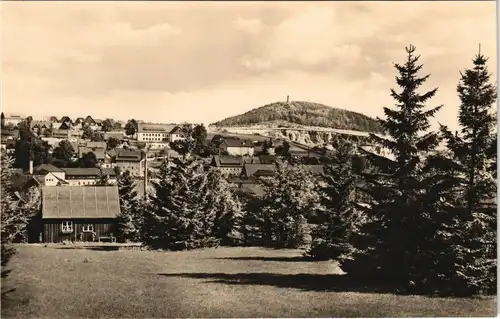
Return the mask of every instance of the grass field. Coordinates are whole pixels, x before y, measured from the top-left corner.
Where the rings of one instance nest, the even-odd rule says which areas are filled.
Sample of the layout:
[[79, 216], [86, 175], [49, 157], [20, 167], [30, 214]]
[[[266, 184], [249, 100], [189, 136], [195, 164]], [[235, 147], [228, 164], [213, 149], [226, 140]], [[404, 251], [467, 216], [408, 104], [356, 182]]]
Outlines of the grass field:
[[2, 283], [3, 289], [14, 289], [2, 304], [2, 318], [89, 318], [214, 317], [386, 317], [409, 316], [431, 317], [440, 316], [496, 316], [496, 302], [494, 298], [449, 299], [367, 292], [374, 289], [360, 285], [350, 285], [344, 281], [339, 269], [332, 262], [309, 262], [301, 260], [299, 250], [275, 250], [256, 248], [223, 248], [186, 252], [159, 252], [119, 250], [109, 251], [81, 247], [61, 246], [46, 247], [25, 245], [18, 247], [18, 252], [11, 260], [8, 266], [12, 271]]

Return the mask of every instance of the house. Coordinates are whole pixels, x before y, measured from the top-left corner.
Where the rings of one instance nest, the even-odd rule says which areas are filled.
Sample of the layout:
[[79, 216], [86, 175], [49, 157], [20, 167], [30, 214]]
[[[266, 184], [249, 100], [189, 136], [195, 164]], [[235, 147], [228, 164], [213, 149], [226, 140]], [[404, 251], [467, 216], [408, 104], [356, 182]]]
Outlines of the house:
[[20, 123], [25, 119], [25, 117], [19, 114], [12, 114], [14, 113], [4, 114], [3, 111], [0, 115], [1, 119], [1, 123], [2, 127], [4, 126], [13, 125], [11, 126], [16, 126]]
[[89, 127], [93, 130], [97, 131], [101, 129], [103, 120], [94, 119], [89, 115], [84, 119], [82, 123], [82, 127], [88, 126]]
[[247, 139], [243, 140], [238, 138], [224, 138], [224, 140], [220, 143], [219, 148], [223, 151], [230, 155], [245, 155], [254, 156], [254, 145], [252, 141]]
[[169, 137], [170, 132], [177, 126], [174, 124], [158, 124], [142, 123], [138, 123], [138, 129], [136, 134], [136, 138], [138, 142], [142, 142], [151, 143], [151, 142], [162, 143], [166, 145], [170, 142]]
[[40, 121], [34, 120], [30, 122], [30, 130], [38, 134], [43, 134], [46, 130], [50, 130], [52, 127], [52, 122], [48, 121]]
[[[71, 186], [80, 186], [95, 185], [96, 181], [98, 180], [101, 173], [101, 169], [97, 168], [64, 168], [66, 182]], [[102, 168], [102, 173], [108, 176], [109, 182], [112, 184], [116, 184], [116, 172], [111, 168]]]
[[134, 176], [145, 176], [142, 167], [142, 155], [141, 151], [133, 150], [117, 149], [115, 159], [114, 157], [115, 166], [121, 168], [119, 169], [123, 172], [128, 170]]
[[226, 177], [233, 176], [240, 176], [243, 168], [244, 162], [242, 157], [233, 156], [229, 155], [216, 155], [212, 157], [212, 160], [209, 166], [217, 168], [220, 171], [222, 175]]
[[261, 177], [272, 177], [277, 169], [275, 164], [244, 164], [241, 175], [242, 178], [247, 179], [253, 179]]
[[113, 238], [113, 234], [116, 233], [116, 219], [120, 212], [120, 206], [117, 186], [99, 186], [89, 187], [67, 186], [57, 186], [55, 187], [42, 187], [42, 218], [41, 223], [42, 241], [46, 243], [60, 243], [66, 241], [88, 241], [92, 242], [108, 240]]
[[[68, 116], [63, 116], [59, 121], [59, 122], [61, 125], [60, 129], [61, 128], [67, 127], [68, 128], [72, 126], [73, 124], [73, 123], [72, 119]], [[63, 125], [64, 123], [64, 127], [62, 127]]]
[[27, 174], [28, 183], [37, 183], [43, 186], [55, 186], [68, 184], [65, 180], [65, 171], [51, 164], [42, 164], [34, 168], [32, 167], [34, 162], [30, 161], [30, 167]]
[[180, 126], [175, 126], [169, 133], [169, 142], [174, 142], [183, 138]]

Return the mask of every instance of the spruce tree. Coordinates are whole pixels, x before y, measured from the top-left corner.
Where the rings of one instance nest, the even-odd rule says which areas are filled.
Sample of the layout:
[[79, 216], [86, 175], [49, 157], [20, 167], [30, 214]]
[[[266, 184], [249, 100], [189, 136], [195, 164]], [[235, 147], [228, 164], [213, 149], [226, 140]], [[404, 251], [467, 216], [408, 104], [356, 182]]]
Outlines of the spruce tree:
[[448, 256], [447, 271], [442, 275], [447, 279], [455, 294], [467, 295], [479, 293], [496, 292], [496, 221], [496, 160], [496, 144], [497, 140], [496, 123], [496, 111], [494, 107], [496, 99], [496, 88], [490, 81], [491, 76], [487, 67], [487, 59], [480, 52], [473, 61], [473, 67], [462, 73], [457, 89], [460, 100], [459, 119], [461, 130], [453, 134], [447, 127], [442, 126], [441, 131], [445, 138], [450, 154], [449, 159], [457, 167], [453, 187], [456, 192], [453, 209], [450, 213], [454, 217], [451, 223], [444, 224], [441, 234], [442, 238], [450, 238], [451, 252]]
[[108, 174], [105, 174], [102, 168], [99, 169], [99, 174], [95, 184], [97, 186], [107, 186], [111, 185], [110, 183]]
[[274, 178], [265, 178], [261, 181], [265, 189], [262, 211], [265, 219], [264, 224], [267, 229], [264, 235], [265, 244], [271, 246], [282, 248], [297, 248], [306, 243], [306, 239], [308, 234], [307, 223], [308, 214], [312, 211], [315, 210], [320, 198], [317, 189], [317, 184], [311, 173], [299, 165], [294, 166], [278, 161], [276, 164], [276, 172]]
[[431, 75], [419, 76], [422, 66], [419, 62], [420, 56], [415, 56], [415, 46], [406, 47], [407, 57], [405, 64], [394, 64], [399, 74], [396, 79], [401, 91], [391, 90], [391, 95], [396, 103], [394, 109], [384, 107], [385, 119], [377, 119], [385, 131], [386, 136], [371, 135], [371, 139], [375, 145], [388, 150], [394, 156], [393, 161], [373, 153], [367, 155], [376, 172], [365, 175], [370, 203], [364, 212], [367, 220], [352, 240], [353, 250], [349, 258], [340, 259], [342, 269], [351, 275], [372, 277], [387, 283], [391, 283], [403, 288], [422, 285], [425, 281], [432, 263], [424, 252], [429, 250], [435, 234], [433, 227], [433, 216], [422, 211], [422, 195], [427, 187], [422, 171], [427, 157], [439, 143], [439, 135], [433, 132], [428, 132], [430, 125], [429, 120], [442, 106], [436, 107], [426, 110], [426, 103], [437, 93], [437, 88], [420, 94], [418, 90]]
[[310, 249], [307, 251], [307, 255], [317, 259], [335, 259], [344, 253], [350, 251], [349, 247], [352, 232], [355, 230], [359, 223], [359, 212], [356, 206], [356, 189], [359, 178], [354, 172], [353, 163], [355, 152], [355, 146], [347, 142], [343, 142], [338, 144], [333, 154], [329, 156], [324, 166], [324, 185], [321, 192], [322, 198], [321, 208], [317, 213], [317, 225], [312, 232], [312, 241]]
[[213, 236], [219, 240], [222, 245], [231, 245], [240, 244], [242, 241], [242, 235], [240, 227], [240, 224], [242, 216], [242, 208], [239, 200], [232, 191], [230, 183], [225, 179], [224, 179], [219, 170], [211, 169], [207, 175], [207, 189], [208, 193], [207, 200], [206, 215], [213, 219]]
[[13, 160], [2, 151], [1, 154], [1, 185], [2, 189], [1, 200], [1, 211], [0, 234], [2, 244], [17, 242], [27, 242], [27, 228], [33, 217], [40, 213], [41, 195], [39, 188], [33, 186], [22, 198], [16, 194], [12, 184], [12, 166]]
[[131, 241], [134, 242], [140, 241], [140, 232], [142, 225], [142, 217], [140, 214], [139, 204], [135, 187], [135, 182], [133, 177], [128, 170], [118, 177], [117, 182], [118, 190], [120, 198], [120, 204], [121, 212], [118, 217], [117, 224], [118, 235], [117, 236], [120, 241], [125, 242]]
[[154, 193], [151, 199], [151, 206], [145, 216], [144, 229], [144, 244], [154, 249], [182, 250], [212, 246], [217, 243], [212, 236], [213, 219], [205, 213], [207, 198], [207, 180], [202, 161], [195, 157], [186, 154], [183, 158], [174, 159], [172, 167], [165, 162], [161, 167], [158, 174], [159, 182], [153, 182]]

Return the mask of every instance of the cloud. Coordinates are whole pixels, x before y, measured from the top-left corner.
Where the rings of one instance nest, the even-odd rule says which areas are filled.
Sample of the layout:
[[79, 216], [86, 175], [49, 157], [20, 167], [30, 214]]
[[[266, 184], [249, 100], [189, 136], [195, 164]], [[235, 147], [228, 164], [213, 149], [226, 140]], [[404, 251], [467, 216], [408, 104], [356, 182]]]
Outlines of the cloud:
[[382, 107], [393, 105], [388, 89], [395, 86], [393, 62], [405, 62], [404, 46], [415, 44], [424, 66], [423, 72], [432, 74], [425, 88], [440, 87], [432, 105], [446, 104], [437, 117], [444, 123], [454, 126], [459, 102], [455, 93], [460, 71], [469, 66], [480, 42], [485, 54], [490, 57], [489, 65], [491, 72], [497, 68], [495, 2], [388, 2], [248, 2], [244, 3], [160, 2], [7, 2], [2, 5], [2, 55], [3, 107], [13, 110], [62, 114], [72, 111], [95, 114], [99, 117], [114, 116], [170, 121], [215, 121], [291, 95], [292, 99], [308, 100], [353, 110], [373, 116], [383, 115]]
[[246, 32], [252, 35], [257, 35], [261, 33], [264, 30], [265, 26], [260, 20], [255, 18], [251, 19], [244, 19], [239, 16], [238, 17], [234, 22], [235, 27], [239, 30]]

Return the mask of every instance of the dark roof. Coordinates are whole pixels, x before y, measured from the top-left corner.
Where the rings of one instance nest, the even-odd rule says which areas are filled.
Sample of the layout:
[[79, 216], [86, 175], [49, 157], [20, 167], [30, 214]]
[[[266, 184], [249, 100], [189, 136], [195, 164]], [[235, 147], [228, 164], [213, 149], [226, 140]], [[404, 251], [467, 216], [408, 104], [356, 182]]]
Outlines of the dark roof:
[[116, 160], [119, 161], [139, 161], [142, 159], [142, 155], [140, 151], [130, 150], [117, 150], [116, 153]]
[[64, 172], [63, 170], [51, 164], [41, 164], [33, 169], [33, 171], [36, 175], [36, 173], [51, 172]]
[[180, 126], [176, 126], [168, 133], [172, 134], [176, 134], [181, 133], [181, 128]]
[[219, 156], [220, 155], [215, 155], [212, 162], [216, 167], [223, 166], [243, 166], [243, 159], [240, 157], [227, 155], [223, 155]]
[[[99, 168], [64, 168], [65, 174], [66, 172], [66, 177], [71, 176], [97, 176], [101, 173]], [[111, 168], [102, 168], [103, 173], [106, 175], [112, 176], [116, 176], [116, 172]]]
[[64, 218], [68, 219], [75, 218], [116, 218], [120, 212], [120, 208], [118, 190], [117, 186], [97, 186], [93, 187], [71, 186], [42, 186], [42, 218], [46, 219], [51, 218]]
[[249, 147], [253, 148], [254, 146], [253, 142], [250, 140], [245, 139], [245, 140], [230, 138], [225, 138], [223, 142], [224, 143], [225, 143], [227, 147]]
[[255, 176], [256, 172], [260, 172], [258, 173], [263, 174], [264, 171], [268, 171], [273, 172], [276, 170], [276, 165], [272, 164], [245, 164], [244, 167], [243, 172], [247, 178], [249, 178]]
[[30, 128], [33, 129], [35, 127], [41, 128], [43, 127], [50, 128], [52, 126], [52, 122], [48, 121], [42, 121], [34, 120], [30, 122]]

